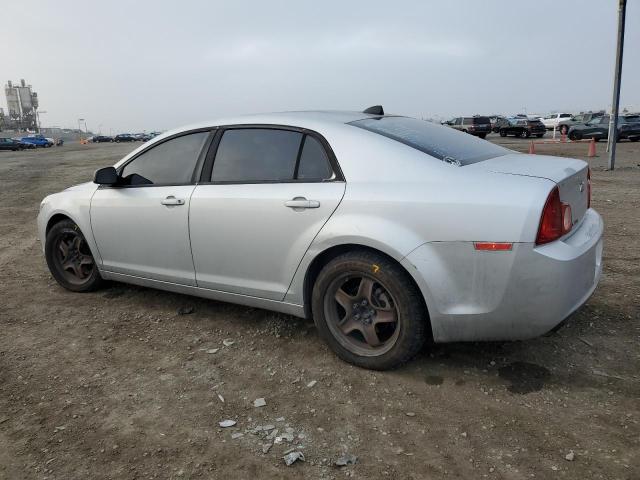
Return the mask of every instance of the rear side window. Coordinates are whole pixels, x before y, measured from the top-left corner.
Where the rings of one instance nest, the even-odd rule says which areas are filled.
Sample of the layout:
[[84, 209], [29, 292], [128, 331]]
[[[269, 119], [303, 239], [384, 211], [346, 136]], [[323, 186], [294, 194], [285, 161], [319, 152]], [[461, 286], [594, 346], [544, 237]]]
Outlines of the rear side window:
[[571, 114], [560, 114], [560, 118], [570, 118], [571, 116]]
[[296, 162], [302, 138], [302, 133], [285, 130], [257, 128], [253, 129], [232, 129], [225, 131], [219, 144], [213, 166], [211, 181], [216, 182], [233, 182], [288, 181], [293, 179]]
[[490, 124], [490, 120], [488, 117], [484, 117], [480, 116], [481, 117], [474, 117], [473, 119], [473, 123], [476, 124]]
[[318, 140], [311, 136], [305, 135], [304, 142], [302, 149], [296, 178], [300, 180], [323, 180], [331, 178], [332, 172], [325, 150]]
[[181, 136], [161, 143], [144, 152], [126, 165], [120, 173], [124, 180], [125, 185], [165, 184], [174, 185], [191, 183], [193, 173], [201, 150], [209, 134], [205, 131]]
[[430, 122], [407, 117], [388, 117], [370, 118], [354, 121], [349, 124], [381, 135], [409, 146], [438, 159], [463, 166], [471, 164], [510, 153], [510, 150], [453, 129], [441, 126]]

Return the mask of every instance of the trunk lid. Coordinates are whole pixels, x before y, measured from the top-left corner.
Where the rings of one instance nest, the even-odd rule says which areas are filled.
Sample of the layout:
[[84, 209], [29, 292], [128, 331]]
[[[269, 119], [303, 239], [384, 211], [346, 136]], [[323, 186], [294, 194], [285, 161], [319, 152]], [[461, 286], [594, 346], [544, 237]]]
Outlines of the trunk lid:
[[588, 164], [582, 160], [559, 157], [513, 153], [476, 163], [464, 168], [475, 168], [494, 173], [534, 177], [547, 179], [558, 185], [561, 202], [571, 205], [572, 221], [574, 225], [582, 219], [588, 207], [588, 191], [587, 184]]

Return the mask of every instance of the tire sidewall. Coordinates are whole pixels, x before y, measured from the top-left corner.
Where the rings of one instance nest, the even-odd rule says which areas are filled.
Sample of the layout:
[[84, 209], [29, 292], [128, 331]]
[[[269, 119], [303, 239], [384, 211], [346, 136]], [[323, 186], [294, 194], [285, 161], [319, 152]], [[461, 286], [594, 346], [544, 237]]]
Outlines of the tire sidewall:
[[53, 277], [63, 288], [76, 292], [87, 292], [92, 291], [98, 288], [102, 285], [103, 281], [99, 273], [95, 257], [91, 251], [95, 267], [86, 282], [79, 284], [70, 283], [60, 272], [53, 258], [58, 238], [66, 233], [79, 233], [87, 243], [86, 238], [76, 223], [70, 220], [64, 220], [54, 225], [47, 234], [45, 244], [45, 256], [48, 267]]
[[[366, 252], [354, 252], [350, 254], [340, 255], [328, 263], [319, 274], [313, 289], [312, 298], [312, 309], [314, 322], [321, 336], [329, 346], [341, 359], [358, 366], [370, 369], [385, 370], [398, 367], [416, 355], [425, 344], [428, 320], [419, 292], [408, 275], [401, 267], [384, 257]], [[335, 278], [346, 273], [364, 274], [380, 282], [389, 292], [396, 303], [397, 308], [399, 333], [394, 345], [383, 354], [374, 356], [362, 356], [353, 353], [337, 340], [328, 325], [325, 317], [324, 304], [325, 293]]]

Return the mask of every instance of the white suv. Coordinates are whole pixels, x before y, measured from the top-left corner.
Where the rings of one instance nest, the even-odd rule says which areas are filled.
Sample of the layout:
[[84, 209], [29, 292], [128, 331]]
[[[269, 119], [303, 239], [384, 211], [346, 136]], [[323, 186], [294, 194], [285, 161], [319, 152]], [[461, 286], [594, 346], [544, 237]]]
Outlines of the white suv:
[[559, 122], [567, 120], [571, 118], [573, 114], [567, 113], [555, 113], [540, 119], [546, 128], [546, 129], [551, 130], [558, 127]]

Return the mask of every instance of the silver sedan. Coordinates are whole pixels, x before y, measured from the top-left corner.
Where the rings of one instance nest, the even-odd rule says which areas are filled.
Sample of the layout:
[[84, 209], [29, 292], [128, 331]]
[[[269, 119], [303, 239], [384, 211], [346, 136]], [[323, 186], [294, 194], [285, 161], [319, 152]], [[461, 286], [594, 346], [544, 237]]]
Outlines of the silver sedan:
[[170, 131], [139, 147], [115, 165], [96, 170], [94, 181], [45, 197], [40, 207], [38, 226], [50, 272], [63, 287], [76, 292], [95, 290], [107, 279], [252, 306], [313, 319], [320, 333], [337, 355], [349, 362], [372, 369], [394, 368], [413, 357], [429, 338], [436, 342], [526, 339], [547, 333], [583, 304], [596, 288], [601, 272], [603, 221], [590, 206], [591, 183], [588, 165], [580, 160], [516, 153], [483, 140], [426, 121], [384, 114], [379, 107], [364, 112], [293, 112], [232, 118]]

